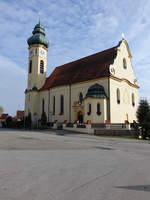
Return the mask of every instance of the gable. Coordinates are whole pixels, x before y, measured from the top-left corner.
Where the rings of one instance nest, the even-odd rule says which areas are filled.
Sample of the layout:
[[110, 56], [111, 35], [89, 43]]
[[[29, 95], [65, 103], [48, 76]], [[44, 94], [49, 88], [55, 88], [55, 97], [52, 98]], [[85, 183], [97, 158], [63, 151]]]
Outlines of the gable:
[[[111, 75], [117, 78], [128, 81], [133, 84], [137, 85], [136, 77], [133, 70], [132, 63], [132, 58], [128, 44], [126, 40], [124, 38], [120, 43], [120, 44], [117, 49], [117, 55], [115, 59], [113, 64], [111, 65], [110, 66], [110, 71]], [[126, 68], [124, 67], [123, 60], [125, 60], [126, 64]]]

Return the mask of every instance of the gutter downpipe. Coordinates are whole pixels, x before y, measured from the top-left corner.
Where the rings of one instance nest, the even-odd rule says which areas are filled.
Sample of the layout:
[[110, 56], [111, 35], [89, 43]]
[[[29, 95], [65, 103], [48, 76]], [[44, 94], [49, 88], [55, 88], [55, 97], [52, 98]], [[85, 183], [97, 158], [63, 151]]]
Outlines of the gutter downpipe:
[[49, 118], [50, 112], [50, 88], [48, 91], [49, 95], [48, 96], [48, 123], [50, 119], [49, 120], [50, 116]]
[[107, 110], [107, 118], [110, 122], [111, 119], [110, 114], [110, 76], [108, 76], [108, 97]]
[[71, 84], [69, 84], [69, 121], [71, 124]]

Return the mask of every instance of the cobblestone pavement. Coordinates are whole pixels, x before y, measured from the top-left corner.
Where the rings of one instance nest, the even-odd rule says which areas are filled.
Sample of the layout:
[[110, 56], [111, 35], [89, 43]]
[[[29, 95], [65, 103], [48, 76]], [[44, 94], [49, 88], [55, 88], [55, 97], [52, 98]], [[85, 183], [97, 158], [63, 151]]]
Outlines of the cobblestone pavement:
[[150, 143], [148, 142], [129, 139], [98, 137], [90, 135], [78, 134], [61, 131], [46, 131], [42, 132], [38, 131], [23, 131], [0, 129], [0, 200], [105, 200], [150, 200]]

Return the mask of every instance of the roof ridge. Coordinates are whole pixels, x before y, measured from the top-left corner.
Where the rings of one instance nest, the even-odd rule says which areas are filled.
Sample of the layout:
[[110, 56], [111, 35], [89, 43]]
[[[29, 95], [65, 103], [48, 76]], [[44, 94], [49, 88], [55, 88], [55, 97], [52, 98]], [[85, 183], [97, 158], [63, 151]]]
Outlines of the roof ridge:
[[56, 66], [54, 70], [57, 68], [57, 69], [67, 65], [75, 63], [89, 58], [97, 55], [101, 53], [103, 53], [110, 50], [117, 48], [120, 44], [121, 40], [118, 45], [115, 46], [101, 51], [87, 56], [83, 57], [73, 61], [67, 63], [61, 64], [63, 65]]
[[85, 81], [99, 78], [104, 77], [108, 77], [110, 74], [109, 69], [109, 65], [113, 63], [115, 58], [117, 54], [117, 48], [121, 45], [121, 40], [118, 45], [115, 46], [96, 53], [79, 59], [62, 65], [55, 67], [55, 68], [51, 74], [47, 77], [44, 84], [39, 90], [40, 91], [46, 90], [53, 87], [61, 86]]

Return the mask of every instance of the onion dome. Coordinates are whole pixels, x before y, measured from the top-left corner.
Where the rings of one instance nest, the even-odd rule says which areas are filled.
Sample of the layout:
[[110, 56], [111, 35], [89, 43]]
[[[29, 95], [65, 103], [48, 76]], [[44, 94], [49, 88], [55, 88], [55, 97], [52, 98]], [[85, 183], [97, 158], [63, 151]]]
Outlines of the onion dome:
[[33, 34], [27, 41], [27, 42], [29, 46], [33, 44], [43, 44], [47, 49], [49, 45], [49, 42], [45, 35], [45, 30], [44, 26], [40, 23], [40, 20], [39, 23], [35, 25], [34, 29], [32, 33]]
[[86, 95], [86, 97], [92, 97], [101, 98], [105, 98], [106, 96], [104, 89], [104, 87], [103, 86], [96, 83], [97, 84], [95, 84], [90, 87], [89, 87], [88, 91]]

